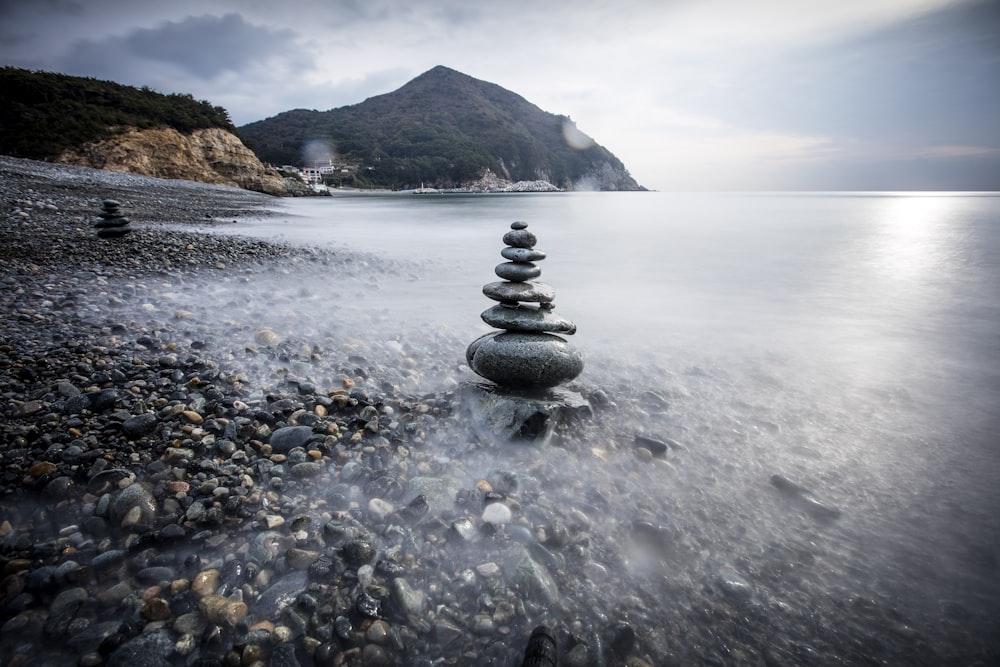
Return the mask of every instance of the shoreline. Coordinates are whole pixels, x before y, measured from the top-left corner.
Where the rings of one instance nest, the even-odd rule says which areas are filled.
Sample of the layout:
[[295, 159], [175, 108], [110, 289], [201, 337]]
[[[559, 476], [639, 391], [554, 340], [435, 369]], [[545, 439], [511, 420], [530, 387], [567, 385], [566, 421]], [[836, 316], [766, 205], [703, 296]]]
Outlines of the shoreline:
[[[746, 383], [769, 382], [764, 397], [779, 397], [800, 385], [774, 386], [768, 360], [683, 356], [673, 368], [615, 353], [589, 355], [583, 380], [570, 387], [590, 399], [595, 417], [539, 448], [497, 442], [461, 409], [460, 387], [473, 378], [461, 359], [472, 331], [412, 323], [380, 306], [378, 277], [420, 282], [422, 266], [364, 253], [279, 244], [197, 229], [268, 214], [280, 199], [245, 191], [0, 157], [0, 609], [0, 665], [342, 665], [519, 664], [532, 629], [542, 623], [554, 630], [563, 664], [704, 664], [740, 656], [749, 664], [837, 663], [864, 655], [892, 664], [967, 664], [997, 656], [995, 644], [974, 613], [996, 601], [960, 596], [948, 610], [935, 606], [941, 590], [974, 585], [991, 592], [995, 566], [922, 583], [866, 554], [872, 540], [905, 538], [851, 504], [852, 469], [799, 458], [791, 471], [775, 464], [771, 448], [810, 436], [788, 416], [802, 415], [832, 426], [837, 415], [816, 414], [809, 392], [774, 414], [749, 404], [727, 409], [746, 395]], [[106, 196], [120, 200], [134, 230], [120, 241], [98, 239], [89, 222]], [[847, 476], [837, 487], [817, 483], [831, 469]]]
[[[214, 265], [224, 260], [251, 261], [276, 255], [287, 256], [290, 247], [249, 240], [222, 243], [210, 235], [181, 234], [177, 229], [166, 231], [157, 225], [206, 224], [243, 217], [262, 217], [275, 214], [267, 209], [281, 200], [254, 192], [187, 181], [173, 181], [0, 156], [0, 199], [3, 203], [0, 240], [6, 271], [22, 270], [34, 263], [44, 270], [58, 272], [83, 263], [94, 267], [103, 264], [107, 270], [118, 275], [127, 272], [118, 262], [130, 252], [142, 262], [124, 261], [134, 275]], [[91, 224], [104, 198], [121, 201], [123, 213], [133, 219], [132, 232], [118, 244], [99, 241]]]

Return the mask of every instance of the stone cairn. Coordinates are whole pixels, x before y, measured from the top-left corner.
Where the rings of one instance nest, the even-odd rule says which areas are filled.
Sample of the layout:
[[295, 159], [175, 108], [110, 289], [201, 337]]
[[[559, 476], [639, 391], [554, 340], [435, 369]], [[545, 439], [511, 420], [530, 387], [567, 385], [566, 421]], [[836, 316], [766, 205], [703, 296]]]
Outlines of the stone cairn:
[[97, 230], [97, 236], [100, 238], [119, 238], [131, 232], [130, 223], [129, 219], [121, 214], [120, 209], [120, 202], [110, 199], [102, 200], [101, 207], [101, 211], [95, 219], [94, 226]]
[[523, 390], [548, 389], [572, 380], [584, 369], [582, 355], [563, 338], [555, 334], [572, 335], [576, 330], [575, 323], [554, 313], [554, 290], [549, 286], [532, 280], [541, 276], [541, 270], [534, 262], [545, 259], [545, 253], [535, 249], [536, 236], [527, 229], [527, 224], [519, 221], [511, 224], [511, 230], [502, 237], [506, 247], [500, 253], [507, 261], [496, 266], [495, 274], [504, 280], [485, 284], [483, 294], [500, 303], [483, 312], [481, 317], [489, 325], [501, 330], [486, 334], [471, 343], [466, 352], [467, 363], [475, 373], [505, 388]]

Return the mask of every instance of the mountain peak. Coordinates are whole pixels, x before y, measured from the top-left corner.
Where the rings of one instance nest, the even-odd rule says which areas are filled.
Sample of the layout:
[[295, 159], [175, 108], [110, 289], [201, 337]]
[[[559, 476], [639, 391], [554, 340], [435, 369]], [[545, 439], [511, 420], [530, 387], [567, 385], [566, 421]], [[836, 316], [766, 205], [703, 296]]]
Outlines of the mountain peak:
[[293, 148], [315, 140], [329, 141], [344, 160], [357, 164], [364, 182], [382, 187], [411, 188], [422, 183], [444, 188], [460, 187], [479, 181], [488, 171], [513, 181], [547, 181], [562, 189], [641, 190], [616, 157], [596, 143], [576, 140], [581, 134], [566, 117], [547, 113], [515, 93], [439, 64], [392, 92], [374, 96], [358, 104], [307, 115], [290, 112], [240, 128], [241, 135], [253, 143], [262, 160], [279, 164], [301, 164], [303, 160]]

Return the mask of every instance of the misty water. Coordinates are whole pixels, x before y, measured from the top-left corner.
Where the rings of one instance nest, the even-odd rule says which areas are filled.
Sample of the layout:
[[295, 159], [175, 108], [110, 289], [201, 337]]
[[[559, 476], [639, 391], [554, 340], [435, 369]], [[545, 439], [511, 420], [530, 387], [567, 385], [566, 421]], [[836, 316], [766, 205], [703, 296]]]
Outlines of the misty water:
[[[577, 383], [584, 392], [600, 389], [623, 408], [599, 413], [604, 430], [581, 427], [579, 438], [557, 448], [496, 444], [453, 463], [474, 481], [499, 464], [532, 475], [542, 468], [546, 483], [534, 490], [539, 505], [574, 505], [595, 488], [609, 504], [594, 522], [594, 558], [607, 572], [563, 593], [597, 619], [630, 621], [653, 655], [732, 663], [748, 661], [852, 663], [862, 659], [968, 663], [997, 656], [994, 617], [1000, 609], [1000, 244], [1000, 196], [991, 194], [878, 193], [792, 194], [556, 193], [521, 195], [350, 195], [281, 201], [277, 217], [214, 227], [212, 233], [234, 233], [342, 250], [353, 258], [351, 281], [299, 274], [294, 266], [256, 279], [250, 300], [266, 294], [273, 307], [256, 315], [281, 334], [290, 329], [326, 331], [346, 342], [363, 337], [368, 355], [429, 337], [410, 374], [396, 378], [416, 394], [446, 391], [475, 377], [464, 366], [464, 345], [489, 330], [478, 314], [491, 305], [479, 290], [491, 280], [510, 221], [526, 220], [546, 254], [540, 279], [556, 290], [556, 311], [579, 325], [571, 342], [583, 351], [587, 365]], [[636, 518], [669, 528], [672, 544], [668, 555], [633, 545], [606, 552]], [[640, 462], [631, 451], [635, 433], [680, 443], [663, 466]], [[775, 487], [774, 474], [809, 490], [807, 499]], [[375, 271], [369, 257], [389, 259], [398, 271]], [[208, 303], [230, 287], [201, 286]], [[221, 328], [234, 311], [231, 303], [214, 314]], [[840, 515], [810, 512], [809, 498]], [[760, 644], [770, 642], [781, 648], [770, 655]], [[455, 456], [455, 450], [441, 448], [441, 461]]]

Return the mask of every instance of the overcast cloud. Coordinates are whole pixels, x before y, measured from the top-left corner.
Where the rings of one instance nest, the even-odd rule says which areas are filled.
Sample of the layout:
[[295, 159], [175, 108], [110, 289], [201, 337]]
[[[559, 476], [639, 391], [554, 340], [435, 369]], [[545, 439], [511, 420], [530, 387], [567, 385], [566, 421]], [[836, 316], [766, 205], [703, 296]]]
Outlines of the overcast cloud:
[[483, 3], [460, 0], [411, 1], [355, 0], [174, 0], [170, 3], [141, 0], [0, 0], [0, 64], [107, 79], [166, 92], [188, 93], [227, 108], [237, 126], [295, 108], [330, 109], [390, 91], [439, 63], [510, 89], [547, 111], [572, 116], [579, 128], [620, 157], [639, 182], [653, 189], [1000, 189], [1000, 3], [995, 0], [843, 0], [815, 3], [775, 0], [621, 0], [617, 2], [542, 0]]

